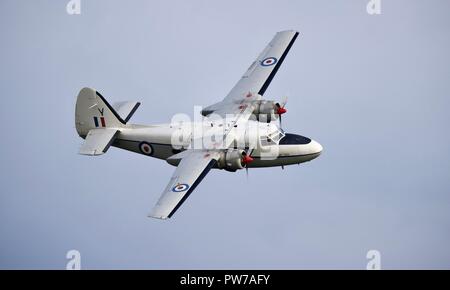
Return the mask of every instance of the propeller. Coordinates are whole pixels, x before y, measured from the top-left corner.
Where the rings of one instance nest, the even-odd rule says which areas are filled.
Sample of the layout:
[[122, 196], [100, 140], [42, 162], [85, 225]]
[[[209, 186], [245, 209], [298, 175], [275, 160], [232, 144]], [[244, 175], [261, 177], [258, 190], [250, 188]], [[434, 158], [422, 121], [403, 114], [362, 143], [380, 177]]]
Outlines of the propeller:
[[282, 119], [281, 115], [286, 113], [287, 111], [287, 109], [285, 108], [287, 101], [287, 97], [284, 97], [281, 103], [281, 105], [278, 101], [275, 105], [276, 113], [277, 115], [278, 113], [279, 121], [280, 128], [282, 128]]
[[248, 180], [248, 164], [252, 162], [254, 159], [251, 157], [251, 153], [252, 155], [254, 149], [252, 149], [250, 153], [250, 154], [246, 154], [248, 153], [245, 151], [242, 152], [242, 159], [241, 161], [244, 166], [246, 170], [246, 175]]

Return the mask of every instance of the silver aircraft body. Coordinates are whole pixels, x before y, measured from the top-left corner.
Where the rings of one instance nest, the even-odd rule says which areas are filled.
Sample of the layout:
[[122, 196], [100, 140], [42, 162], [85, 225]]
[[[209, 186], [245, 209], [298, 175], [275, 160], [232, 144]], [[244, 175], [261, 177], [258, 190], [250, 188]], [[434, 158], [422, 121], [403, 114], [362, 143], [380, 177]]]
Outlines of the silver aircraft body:
[[266, 90], [299, 34], [295, 31], [279, 31], [224, 99], [201, 110], [202, 119], [193, 121], [173, 118], [171, 123], [150, 125], [129, 124], [129, 120], [139, 106], [140, 102], [121, 102], [110, 105], [100, 93], [90, 88], [83, 88], [77, 98], [75, 120], [77, 132], [85, 140], [80, 149], [79, 154], [93, 156], [104, 154], [112, 146], [164, 160], [177, 167], [168, 184], [149, 216], [162, 219], [170, 218], [177, 210], [212, 168], [221, 169], [233, 172], [249, 168], [283, 166], [307, 162], [319, 156], [323, 148], [318, 142], [300, 135], [285, 133], [281, 128], [281, 116], [287, 111], [285, 107], [286, 101], [279, 102], [262, 99]]

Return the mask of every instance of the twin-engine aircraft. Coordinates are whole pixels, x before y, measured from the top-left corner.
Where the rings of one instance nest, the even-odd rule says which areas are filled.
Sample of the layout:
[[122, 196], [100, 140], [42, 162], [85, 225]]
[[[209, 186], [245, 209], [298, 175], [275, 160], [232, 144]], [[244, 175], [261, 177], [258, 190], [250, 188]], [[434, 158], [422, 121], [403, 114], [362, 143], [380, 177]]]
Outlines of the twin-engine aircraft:
[[79, 151], [80, 154], [95, 156], [104, 153], [112, 146], [164, 160], [177, 167], [167, 186], [149, 216], [161, 219], [166, 219], [172, 216], [212, 168], [222, 169], [233, 172], [242, 169], [291, 165], [309, 161], [321, 155], [322, 147], [318, 142], [299, 135], [286, 133], [281, 128], [281, 115], [287, 112], [284, 102], [263, 99], [263, 95], [285, 58], [299, 33], [295, 31], [282, 31], [277, 34], [248, 69], [242, 77], [223, 100], [200, 111], [203, 116], [199, 122], [174, 122], [166, 124], [150, 125], [128, 124], [129, 120], [140, 104], [139, 102], [121, 102], [110, 105], [100, 93], [90, 88], [83, 88], [77, 98], [75, 120], [77, 132], [85, 140]]

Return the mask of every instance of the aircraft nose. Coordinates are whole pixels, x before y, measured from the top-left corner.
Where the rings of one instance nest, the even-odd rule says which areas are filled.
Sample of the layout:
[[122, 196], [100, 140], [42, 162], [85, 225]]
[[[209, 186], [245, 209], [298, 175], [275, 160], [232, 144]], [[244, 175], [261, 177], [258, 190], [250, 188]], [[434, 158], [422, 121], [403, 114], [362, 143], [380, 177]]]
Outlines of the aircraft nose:
[[311, 152], [312, 150], [314, 154], [318, 154], [320, 155], [323, 149], [322, 145], [316, 141], [312, 140], [310, 144], [311, 148]]

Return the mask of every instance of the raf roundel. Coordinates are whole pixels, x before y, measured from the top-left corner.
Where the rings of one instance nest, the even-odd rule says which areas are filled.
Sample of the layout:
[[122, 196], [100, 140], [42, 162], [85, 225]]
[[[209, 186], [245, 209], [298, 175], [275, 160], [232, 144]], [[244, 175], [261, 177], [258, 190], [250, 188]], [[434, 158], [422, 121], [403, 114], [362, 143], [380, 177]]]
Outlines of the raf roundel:
[[139, 148], [142, 153], [146, 155], [152, 155], [153, 151], [153, 149], [151, 145], [149, 143], [145, 142], [141, 142], [139, 145]]
[[261, 65], [264, 66], [270, 66], [276, 63], [277, 61], [278, 60], [274, 57], [268, 57], [261, 61]]
[[178, 184], [172, 188], [172, 191], [175, 192], [182, 192], [187, 190], [188, 188], [189, 190], [189, 185], [187, 184]]

